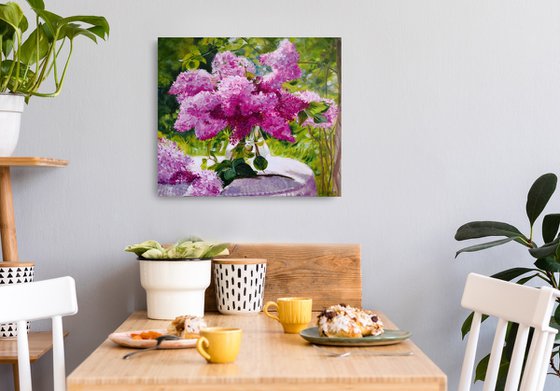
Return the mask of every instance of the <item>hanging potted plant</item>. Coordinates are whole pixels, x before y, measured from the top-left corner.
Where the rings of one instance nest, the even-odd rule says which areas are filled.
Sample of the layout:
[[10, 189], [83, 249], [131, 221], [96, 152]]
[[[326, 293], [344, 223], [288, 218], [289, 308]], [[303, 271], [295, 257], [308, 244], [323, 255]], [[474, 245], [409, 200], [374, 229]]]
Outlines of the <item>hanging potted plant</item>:
[[[32, 96], [47, 97], [57, 96], [62, 88], [72, 53], [74, 39], [79, 36], [84, 36], [97, 43], [97, 38], [106, 39], [109, 33], [109, 24], [103, 16], [77, 16], [63, 17], [46, 10], [44, 0], [26, 0], [34, 14], [36, 29], [29, 31], [29, 22], [19, 5], [13, 2], [0, 3], [0, 128], [0, 156], [11, 156], [17, 144], [24, 105]], [[42, 83], [48, 79], [52, 80], [54, 88], [48, 91], [40, 90]]]
[[217, 243], [204, 241], [199, 238], [189, 238], [180, 241], [170, 246], [163, 246], [159, 242], [152, 240], [132, 245], [126, 247], [124, 251], [136, 253], [140, 264], [140, 278], [142, 287], [147, 291], [147, 313], [149, 318], [171, 320], [180, 315], [204, 316], [204, 309], [205, 289], [210, 285], [211, 277], [211, 258], [221, 255], [228, 255], [227, 243]]

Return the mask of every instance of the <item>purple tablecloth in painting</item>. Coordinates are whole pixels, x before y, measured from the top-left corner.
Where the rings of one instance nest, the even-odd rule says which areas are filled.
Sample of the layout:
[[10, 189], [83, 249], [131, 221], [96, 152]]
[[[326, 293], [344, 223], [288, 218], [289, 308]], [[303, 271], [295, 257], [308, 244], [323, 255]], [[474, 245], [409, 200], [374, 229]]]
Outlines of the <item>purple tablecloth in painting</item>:
[[[240, 196], [316, 196], [317, 192], [313, 172], [307, 165], [296, 160], [287, 158], [267, 156], [268, 166], [264, 173], [254, 178], [240, 178], [235, 180], [222, 191], [221, 196], [235, 197]], [[189, 184], [167, 185], [158, 184], [158, 196], [173, 196], [180, 197], [185, 195], [189, 186]]]

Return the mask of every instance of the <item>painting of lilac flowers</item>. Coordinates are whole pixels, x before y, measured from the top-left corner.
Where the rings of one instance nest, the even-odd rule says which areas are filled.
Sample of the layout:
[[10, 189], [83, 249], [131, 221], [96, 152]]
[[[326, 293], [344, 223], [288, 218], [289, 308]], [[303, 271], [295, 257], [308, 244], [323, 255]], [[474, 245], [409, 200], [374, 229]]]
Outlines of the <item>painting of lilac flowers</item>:
[[158, 166], [158, 195], [163, 196], [183, 197], [198, 196], [315, 196], [328, 197], [341, 196], [341, 38], [255, 38], [158, 38], [158, 119], [157, 150]]

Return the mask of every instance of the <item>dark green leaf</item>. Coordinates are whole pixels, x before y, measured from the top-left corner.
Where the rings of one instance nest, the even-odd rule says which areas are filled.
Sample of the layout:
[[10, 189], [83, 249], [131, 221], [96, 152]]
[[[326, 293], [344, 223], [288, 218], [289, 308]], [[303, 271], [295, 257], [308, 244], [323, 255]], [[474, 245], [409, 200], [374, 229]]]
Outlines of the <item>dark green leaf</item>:
[[559, 238], [558, 238], [553, 241], [540, 247], [534, 248], [529, 249], [529, 253], [535, 258], [543, 258], [557, 254], [556, 253], [559, 242]]
[[542, 270], [548, 271], [551, 272], [560, 272], [560, 262], [559, 262], [553, 257], [543, 257], [545, 258], [540, 258], [533, 264], [537, 267]]
[[268, 165], [268, 161], [262, 156], [256, 156], [253, 162], [254, 167], [258, 170], [263, 171], [266, 169]]
[[528, 282], [539, 275], [540, 274], [536, 273], [529, 276], [518, 280], [517, 283], [517, 284], [522, 285], [526, 284]]
[[228, 169], [223, 172], [223, 176], [225, 180], [226, 181], [230, 182], [234, 180], [236, 176], [236, 174], [235, 170], [230, 168], [231, 169]]
[[522, 275], [532, 271], [535, 271], [535, 269], [529, 268], [515, 267], [517, 268], [512, 268], [492, 275], [491, 277], [502, 280], [506, 281], [510, 281]]
[[556, 175], [551, 173], [543, 175], [536, 180], [531, 187], [528, 193], [526, 207], [527, 216], [528, 216], [531, 227], [542, 212], [556, 189], [557, 179]]
[[509, 238], [502, 239], [490, 242], [475, 245], [464, 248], [456, 252], [456, 253], [455, 257], [464, 252], [473, 252], [501, 245], [512, 241], [517, 238], [513, 237], [509, 237]]
[[237, 158], [232, 161], [232, 166], [235, 168], [242, 164], [245, 164], [245, 160], [242, 158]]
[[454, 238], [459, 241], [484, 237], [493, 236], [518, 237], [526, 239], [524, 235], [515, 227], [506, 223], [491, 221], [475, 221], [462, 225], [457, 231]]
[[[560, 305], [557, 305], [557, 307], [554, 313], [554, 320], [557, 325], [560, 325]], [[556, 327], [559, 328], [560, 330], [560, 327]]]
[[237, 177], [253, 177], [257, 175], [255, 171], [248, 164], [243, 162], [244, 163], [238, 164], [235, 168], [235, 172], [236, 170]]
[[560, 224], [560, 214], [549, 214], [544, 217], [542, 225], [542, 234], [544, 243], [548, 243], [553, 241], [557, 235]]

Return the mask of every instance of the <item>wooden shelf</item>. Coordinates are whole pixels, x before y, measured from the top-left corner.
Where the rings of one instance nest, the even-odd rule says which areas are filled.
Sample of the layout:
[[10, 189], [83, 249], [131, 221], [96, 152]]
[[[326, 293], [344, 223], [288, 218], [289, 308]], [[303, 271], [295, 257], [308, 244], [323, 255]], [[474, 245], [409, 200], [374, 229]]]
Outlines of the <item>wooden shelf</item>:
[[68, 161], [66, 160], [52, 158], [40, 157], [0, 157], [0, 166], [4, 167], [17, 166], [31, 166], [54, 167], [64, 167], [68, 165]]
[[[49, 331], [42, 331], [38, 332], [31, 332], [28, 334], [29, 340], [29, 345], [30, 361], [33, 362], [37, 360], [50, 350], [52, 349], [52, 333]], [[16, 364], [18, 359], [17, 356], [17, 338], [9, 339], [0, 340], [0, 364]], [[69, 332], [65, 332], [64, 335], [67, 336]]]

